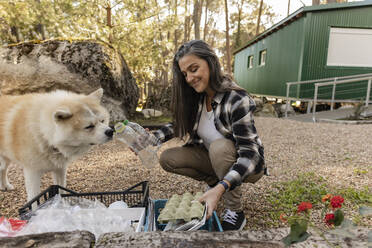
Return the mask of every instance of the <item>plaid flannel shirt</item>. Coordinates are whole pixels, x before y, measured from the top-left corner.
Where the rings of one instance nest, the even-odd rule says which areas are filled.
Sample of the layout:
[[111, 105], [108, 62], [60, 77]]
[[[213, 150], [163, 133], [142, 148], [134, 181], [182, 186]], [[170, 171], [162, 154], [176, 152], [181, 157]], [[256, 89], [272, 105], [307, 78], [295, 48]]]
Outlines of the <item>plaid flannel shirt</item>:
[[[237, 159], [229, 171], [224, 178], [231, 183], [230, 191], [241, 184], [247, 176], [261, 173], [264, 169], [266, 175], [266, 168], [264, 160], [264, 149], [255, 127], [253, 117], [253, 113], [256, 107], [253, 99], [244, 91], [239, 91], [234, 90], [226, 92], [217, 93], [212, 100], [212, 106], [214, 114], [214, 121], [216, 128], [224, 137], [233, 141], [237, 150]], [[201, 97], [199, 104], [196, 121], [194, 125], [192, 134], [184, 146], [193, 145], [201, 145], [203, 141], [197, 134], [198, 127], [204, 99]], [[168, 124], [153, 133], [163, 142], [165, 142], [174, 137], [172, 124]]]

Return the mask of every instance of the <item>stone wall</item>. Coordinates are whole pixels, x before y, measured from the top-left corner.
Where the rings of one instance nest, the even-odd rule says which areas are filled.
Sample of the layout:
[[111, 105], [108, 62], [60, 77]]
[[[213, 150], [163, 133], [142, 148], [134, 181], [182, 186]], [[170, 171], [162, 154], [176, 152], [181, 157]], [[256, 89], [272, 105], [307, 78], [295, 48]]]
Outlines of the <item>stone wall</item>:
[[109, 45], [100, 42], [89, 40], [78, 40], [74, 41], [62, 40], [48, 40], [40, 43], [28, 42], [8, 46], [0, 49], [0, 94], [7, 95], [17, 95], [35, 92], [47, 92], [58, 89], [69, 90], [75, 92], [88, 94], [101, 87], [104, 89], [103, 104], [109, 111], [111, 116], [111, 122], [116, 122], [134, 114], [136, 109], [139, 96], [138, 87], [132, 74], [122, 55]]

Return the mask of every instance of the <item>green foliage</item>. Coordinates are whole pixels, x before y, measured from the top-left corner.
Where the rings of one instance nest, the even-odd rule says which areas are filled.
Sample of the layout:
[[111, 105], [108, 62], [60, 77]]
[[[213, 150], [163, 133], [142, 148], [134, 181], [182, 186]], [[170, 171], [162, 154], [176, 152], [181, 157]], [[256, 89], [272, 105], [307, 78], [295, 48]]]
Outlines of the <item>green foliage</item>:
[[[150, 93], [146, 89], [147, 84], [165, 86], [169, 85], [172, 59], [175, 51], [183, 41], [194, 38], [192, 23], [187, 27], [192, 35], [184, 38], [185, 20], [193, 11], [193, 1], [180, 0], [176, 1], [120, 0], [96, 0], [92, 1], [80, 0], [60, 0], [56, 1], [44, 0], [13, 0], [11, 1], [0, 1], [0, 41], [2, 45], [26, 41], [61, 38], [65, 39], [74, 38], [92, 39], [106, 42], [110, 44], [122, 53], [140, 88], [145, 96]], [[222, 1], [204, 1], [203, 10], [205, 16], [205, 3], [208, 2], [208, 7], [206, 24], [207, 28], [202, 27], [206, 20], [202, 19], [201, 31], [207, 30], [204, 39], [223, 55], [225, 51], [224, 29], [221, 25], [220, 17], [224, 10]], [[253, 27], [257, 14], [259, 0], [245, 1], [244, 13], [241, 30], [245, 30], [246, 25]], [[230, 14], [231, 29], [234, 34], [237, 30], [235, 9], [231, 7]], [[262, 20], [270, 20], [273, 14], [265, 4]], [[234, 5], [236, 0], [229, 0], [229, 4]], [[267, 27], [273, 23], [266, 23]]]
[[[330, 189], [330, 185], [327, 184], [325, 179], [312, 173], [308, 173], [299, 176], [293, 180], [284, 182], [278, 182], [273, 185], [273, 190], [269, 193], [268, 200], [273, 210], [270, 215], [273, 220], [279, 220], [280, 213], [284, 213], [288, 214], [294, 212], [298, 203], [305, 201], [313, 203], [320, 203], [323, 195], [330, 193], [334, 195], [342, 195], [349, 204], [351, 204], [351, 208], [362, 205], [372, 206], [372, 195], [368, 187], [359, 190], [352, 188]], [[326, 213], [322, 213], [323, 216]]]
[[[241, 16], [239, 16], [239, 11], [231, 13], [230, 19], [233, 31], [232, 37], [233, 43], [233, 48], [237, 49], [243, 46], [250, 40], [254, 38], [256, 34], [257, 20], [260, 2], [259, 0], [249, 1], [243, 0], [232, 0], [232, 3], [239, 9], [237, 10], [241, 9]], [[266, 17], [261, 20], [265, 23], [261, 23], [259, 33], [261, 33], [265, 30], [265, 26], [270, 26], [273, 22], [273, 18], [275, 15], [272, 11], [271, 7], [267, 5], [264, 0], [263, 5], [262, 12], [262, 16]], [[240, 27], [238, 30], [239, 22], [239, 17], [241, 21], [240, 23]]]
[[344, 215], [342, 211], [339, 209], [337, 209], [334, 213], [335, 216], [334, 223], [335, 226], [340, 226], [344, 219]]
[[290, 181], [283, 182], [279, 182], [273, 185], [274, 190], [271, 191], [269, 197], [269, 201], [272, 206], [274, 210], [274, 215], [278, 218], [281, 212], [289, 213], [295, 211], [298, 203], [306, 201], [309, 202], [320, 202], [323, 195], [327, 194], [327, 186], [323, 178], [315, 175], [315, 173], [306, 173], [299, 176], [295, 179]]
[[372, 195], [370, 190], [367, 186], [360, 190], [357, 190], [351, 187], [337, 190], [337, 193], [344, 196], [345, 199], [351, 203], [357, 205], [367, 204], [372, 206]]
[[287, 247], [291, 245], [292, 244], [305, 241], [310, 235], [307, 231], [306, 233], [307, 227], [307, 223], [305, 222], [297, 222], [293, 224], [292, 224], [290, 228], [290, 234], [282, 239], [282, 241]]
[[[284, 213], [288, 214], [280, 217], [283, 221], [287, 220], [290, 227], [290, 233], [282, 241], [287, 246], [308, 239], [307, 226], [309, 225], [318, 231], [323, 232], [316, 226], [310, 222], [309, 212], [299, 213], [296, 208], [300, 202], [309, 202], [313, 203], [315, 207], [324, 207], [320, 219], [322, 222], [326, 213], [334, 213], [334, 219], [330, 219], [331, 233], [344, 237], [353, 237], [353, 230], [358, 227], [351, 220], [345, 219], [343, 211], [339, 208], [335, 209], [330, 208], [330, 204], [329, 199], [323, 203], [321, 198], [329, 193], [337, 197], [342, 196], [349, 205], [350, 208], [354, 208], [356, 205], [365, 204], [368, 206], [360, 206], [359, 211], [360, 215], [354, 217], [354, 221], [360, 224], [362, 218], [370, 216], [372, 212], [370, 206], [372, 202], [372, 197], [368, 186], [360, 190], [351, 188], [331, 189], [332, 192], [329, 191], [330, 185], [327, 185], [325, 179], [313, 173], [308, 173], [298, 176], [293, 180], [285, 182], [279, 182], [274, 185], [274, 189], [270, 193], [268, 199], [273, 209], [270, 217], [279, 219], [279, 215]], [[333, 245], [323, 237], [329, 246]]]
[[355, 170], [354, 168], [354, 173], [357, 175], [361, 175], [369, 173], [368, 172], [368, 170], [364, 169], [360, 169], [356, 168]]

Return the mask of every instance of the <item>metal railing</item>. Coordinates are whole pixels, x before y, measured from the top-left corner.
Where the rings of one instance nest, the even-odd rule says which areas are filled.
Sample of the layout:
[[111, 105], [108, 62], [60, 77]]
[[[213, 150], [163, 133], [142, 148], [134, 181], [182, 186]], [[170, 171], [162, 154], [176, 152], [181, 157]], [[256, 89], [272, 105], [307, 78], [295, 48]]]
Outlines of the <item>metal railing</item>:
[[[371, 85], [372, 77], [372, 72], [367, 74], [361, 74], [341, 77], [327, 78], [326, 79], [312, 80], [293, 82], [287, 82], [286, 97], [286, 102], [285, 117], [288, 117], [288, 111], [290, 100], [289, 94], [291, 85], [296, 85], [298, 86], [303, 84], [307, 84], [314, 83], [314, 95], [313, 99], [307, 99], [307, 101], [313, 103], [313, 111], [312, 109], [313, 116], [313, 120], [315, 123], [316, 119], [315, 120], [316, 105], [317, 101], [327, 102], [331, 102], [331, 110], [332, 112], [335, 99], [336, 89], [336, 85], [341, 84], [349, 83], [353, 82], [366, 81], [368, 80], [366, 92], [365, 104], [367, 107], [370, 102], [370, 97]], [[319, 87], [324, 86], [328, 86], [332, 84], [332, 95], [331, 99], [318, 99], [318, 91]], [[338, 102], [343, 102], [349, 101], [345, 99]], [[298, 100], [302, 100], [299, 97]]]
[[370, 101], [370, 92], [371, 88], [372, 76], [368, 76], [370, 77], [364, 77], [352, 79], [347, 79], [338, 81], [321, 83], [315, 83], [314, 86], [315, 86], [313, 102], [313, 117], [312, 115], [313, 122], [316, 122], [315, 114], [316, 110], [317, 99], [318, 93], [318, 89], [320, 86], [324, 86], [333, 85], [332, 90], [331, 109], [332, 110], [333, 110], [333, 106], [335, 95], [335, 91], [336, 85], [341, 84], [356, 82], [361, 81], [368, 81], [367, 85], [367, 89], [365, 101], [365, 105], [367, 108]]

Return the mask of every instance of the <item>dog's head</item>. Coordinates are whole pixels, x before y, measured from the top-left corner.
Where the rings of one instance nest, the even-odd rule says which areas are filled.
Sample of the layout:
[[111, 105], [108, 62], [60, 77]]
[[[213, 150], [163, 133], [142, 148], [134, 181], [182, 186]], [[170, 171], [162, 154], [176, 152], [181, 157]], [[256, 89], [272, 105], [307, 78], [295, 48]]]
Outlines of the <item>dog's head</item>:
[[52, 117], [55, 124], [52, 144], [63, 153], [75, 152], [79, 152], [80, 147], [83, 150], [92, 145], [104, 143], [112, 139], [113, 133], [113, 129], [108, 126], [109, 120], [109, 112], [100, 104], [103, 93], [103, 89], [99, 89], [88, 95], [66, 94], [56, 107], [52, 114]]

